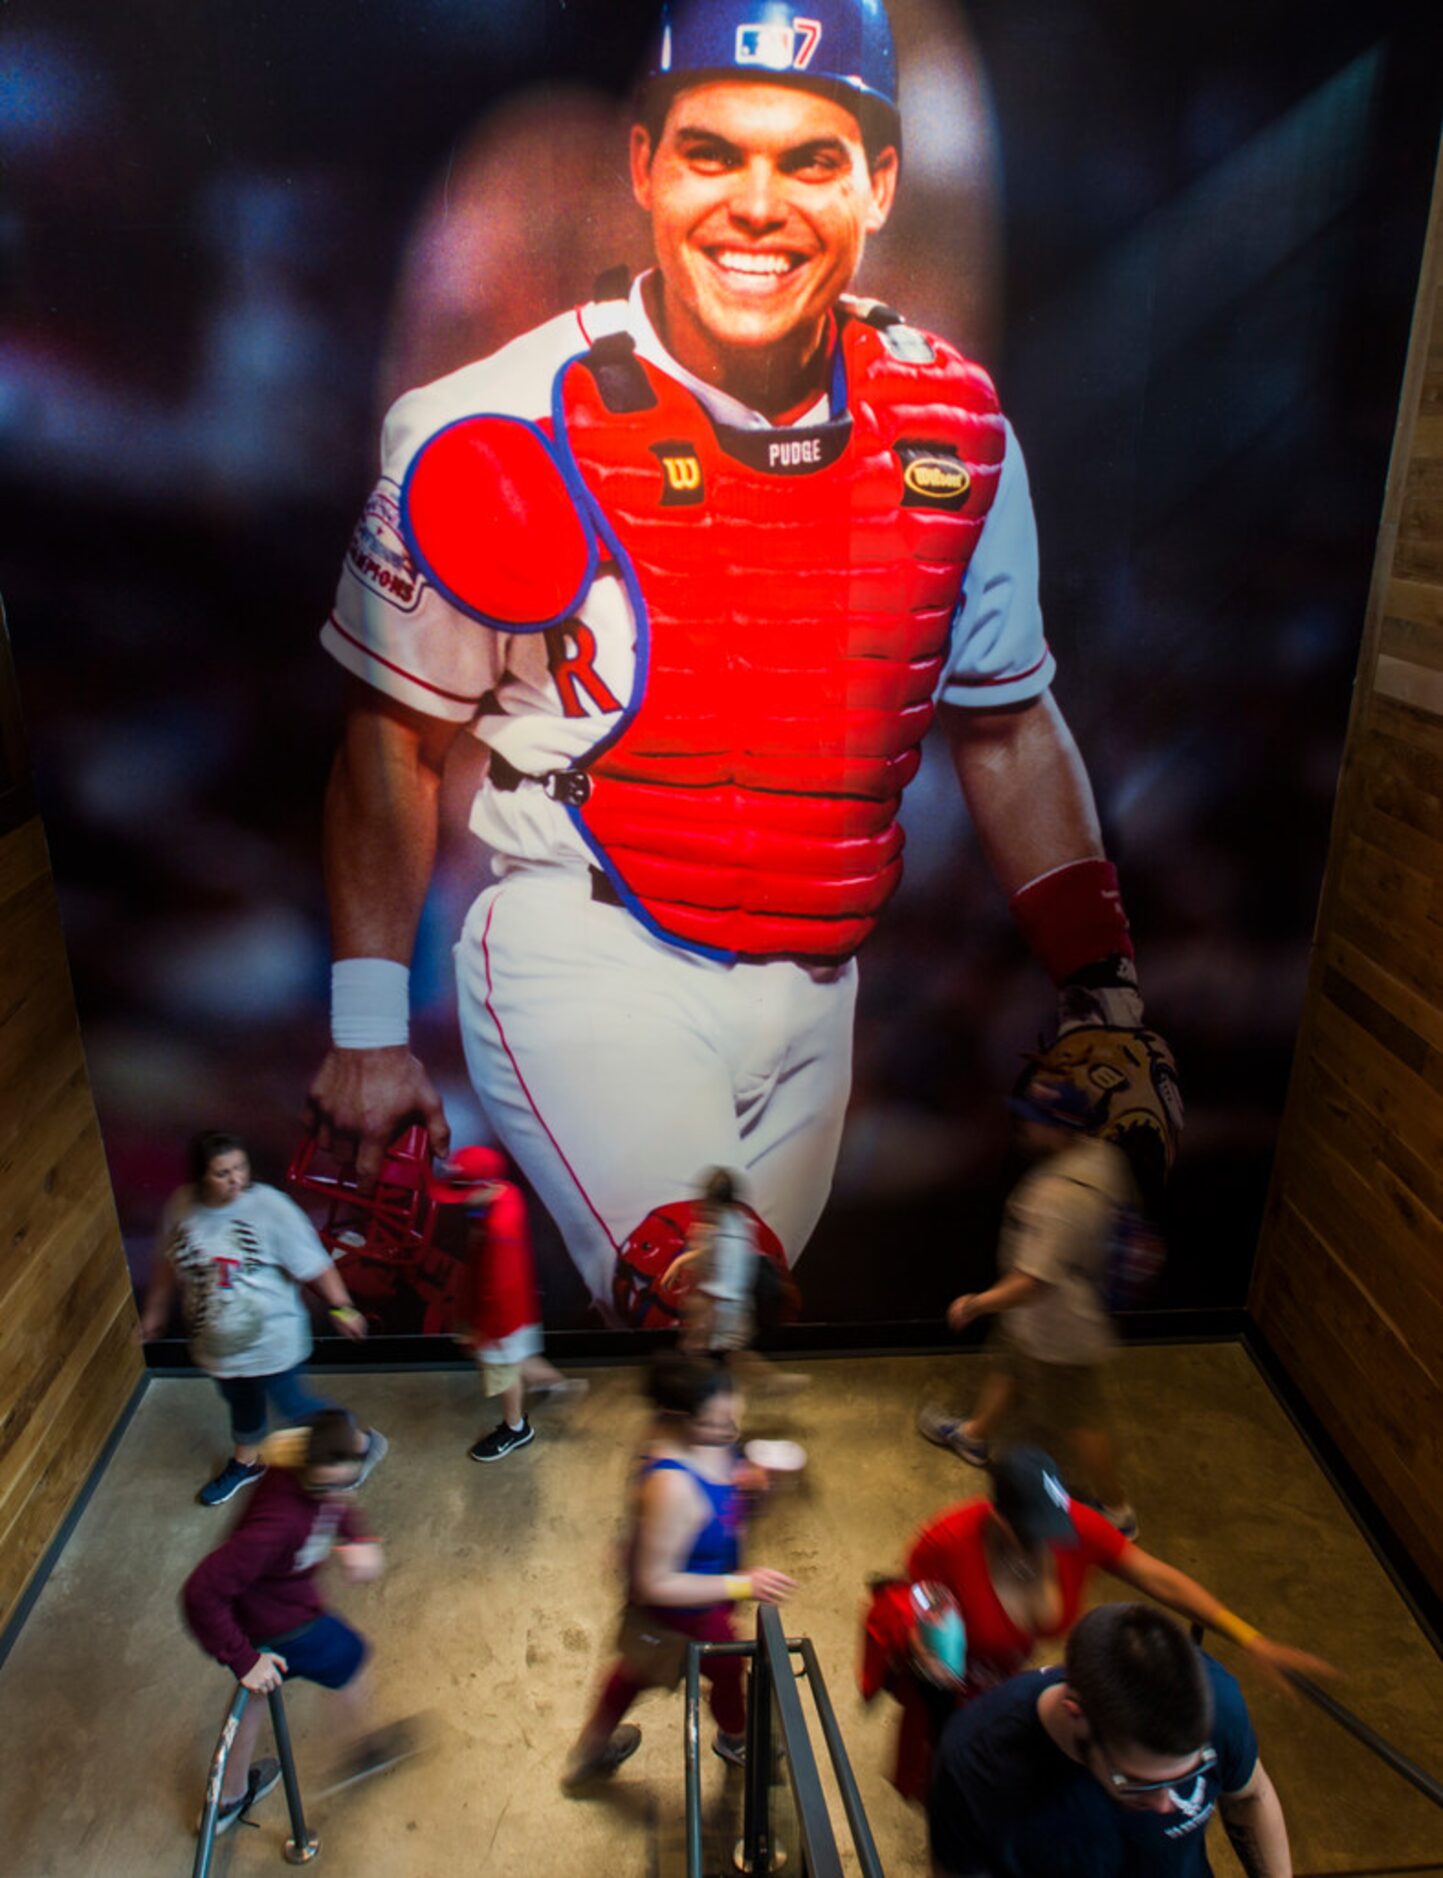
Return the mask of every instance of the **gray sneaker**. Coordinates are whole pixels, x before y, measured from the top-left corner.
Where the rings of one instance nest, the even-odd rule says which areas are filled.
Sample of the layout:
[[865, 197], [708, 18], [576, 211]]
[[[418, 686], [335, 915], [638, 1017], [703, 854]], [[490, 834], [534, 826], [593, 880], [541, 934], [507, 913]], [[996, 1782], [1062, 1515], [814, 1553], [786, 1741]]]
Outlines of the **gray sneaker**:
[[592, 1780], [610, 1776], [637, 1751], [641, 1742], [641, 1730], [635, 1724], [621, 1724], [602, 1747], [589, 1755], [580, 1756], [574, 1752], [568, 1759], [561, 1780], [562, 1790], [570, 1795]]
[[965, 1434], [963, 1420], [933, 1408], [925, 1408], [919, 1413], [917, 1425], [922, 1436], [933, 1444], [947, 1449], [964, 1461], [975, 1467], [986, 1467], [990, 1459], [990, 1443]]
[[387, 1454], [389, 1447], [388, 1440], [377, 1430], [372, 1428], [367, 1431], [367, 1445], [362, 1457], [360, 1470], [355, 1483], [357, 1488], [364, 1484]]

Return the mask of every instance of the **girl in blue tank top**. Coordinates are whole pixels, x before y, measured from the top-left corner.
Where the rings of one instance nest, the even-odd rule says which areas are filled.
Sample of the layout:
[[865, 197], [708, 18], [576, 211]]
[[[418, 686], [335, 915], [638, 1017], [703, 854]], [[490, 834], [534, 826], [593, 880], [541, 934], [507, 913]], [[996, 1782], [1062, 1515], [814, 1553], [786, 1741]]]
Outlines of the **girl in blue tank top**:
[[[649, 1392], [658, 1412], [651, 1443], [633, 1478], [634, 1517], [627, 1561], [627, 1611], [622, 1623], [621, 1654], [611, 1669], [595, 1707], [568, 1759], [562, 1785], [568, 1792], [615, 1770], [639, 1745], [641, 1731], [621, 1719], [643, 1688], [676, 1686], [687, 1641], [734, 1642], [733, 1611], [736, 1602], [751, 1599], [780, 1603], [794, 1587], [791, 1579], [766, 1567], [739, 1569], [739, 1543], [747, 1505], [740, 1474], [738, 1407], [732, 1379], [722, 1366], [668, 1351], [653, 1363]], [[701, 1659], [717, 1729], [715, 1752], [740, 1765], [745, 1745], [745, 1658], [711, 1656]]]

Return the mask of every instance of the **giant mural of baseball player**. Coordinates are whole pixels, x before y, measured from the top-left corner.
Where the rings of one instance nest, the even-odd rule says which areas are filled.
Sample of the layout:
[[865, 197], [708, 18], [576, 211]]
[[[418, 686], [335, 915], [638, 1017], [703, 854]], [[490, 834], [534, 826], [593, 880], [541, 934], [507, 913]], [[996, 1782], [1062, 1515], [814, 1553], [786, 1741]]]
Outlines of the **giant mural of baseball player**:
[[470, 824], [498, 858], [455, 950], [465, 1060], [489, 1120], [554, 1216], [593, 1298], [620, 1321], [664, 1322], [697, 1170], [718, 1163], [741, 1169], [768, 1242], [794, 1264], [826, 1204], [848, 1096], [857, 955], [901, 877], [900, 801], [939, 710], [978, 840], [1024, 934], [1062, 992], [1058, 1062], [1113, 1098], [1112, 1127], [1161, 1172], [1180, 1116], [1169, 1056], [1144, 1023], [1126, 918], [1081, 758], [1056, 703], [1038, 600], [1038, 552], [1023, 456], [986, 375], [947, 343], [851, 292], [867, 239], [887, 221], [903, 165], [893, 46], [882, 0], [685, 0], [665, 9], [630, 136], [630, 184], [651, 223], [656, 267], [397, 402], [384, 425], [381, 474], [351, 545], [323, 643], [349, 675], [348, 713], [326, 803], [326, 872], [334, 952], [332, 1046], [309, 1091], [318, 1131], [370, 1180], [401, 1123], [419, 1116], [438, 1155], [450, 1145], [441, 1100], [408, 1042], [408, 965], [435, 852], [440, 776], [455, 739], [474, 736], [489, 754]]

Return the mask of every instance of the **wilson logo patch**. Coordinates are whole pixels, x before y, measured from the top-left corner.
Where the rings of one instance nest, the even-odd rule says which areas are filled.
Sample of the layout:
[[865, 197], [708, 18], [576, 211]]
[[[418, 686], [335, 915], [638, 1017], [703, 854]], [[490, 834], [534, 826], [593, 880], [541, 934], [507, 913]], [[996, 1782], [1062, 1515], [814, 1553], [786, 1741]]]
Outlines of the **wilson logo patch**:
[[652, 453], [658, 458], [662, 472], [661, 506], [697, 504], [703, 501], [705, 494], [701, 462], [695, 450], [687, 443], [663, 442], [651, 446]]
[[966, 466], [949, 450], [927, 444], [898, 444], [897, 449], [902, 462], [904, 491], [902, 501], [903, 506], [926, 506], [955, 512], [964, 508], [971, 486], [971, 476]]

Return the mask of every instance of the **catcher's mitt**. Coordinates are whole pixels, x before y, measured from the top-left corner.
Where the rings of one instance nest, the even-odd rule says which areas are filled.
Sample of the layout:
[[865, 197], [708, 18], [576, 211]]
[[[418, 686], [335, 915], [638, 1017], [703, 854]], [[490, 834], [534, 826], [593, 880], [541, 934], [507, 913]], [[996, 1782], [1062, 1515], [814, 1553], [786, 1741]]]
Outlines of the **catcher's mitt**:
[[1165, 1041], [1153, 1030], [1090, 1023], [1063, 1031], [1047, 1051], [1029, 1061], [1018, 1088], [1039, 1077], [1075, 1085], [1090, 1099], [1096, 1120], [1092, 1131], [1126, 1152], [1143, 1193], [1150, 1197], [1159, 1193], [1172, 1166], [1183, 1121], [1183, 1108], [1174, 1059]]

